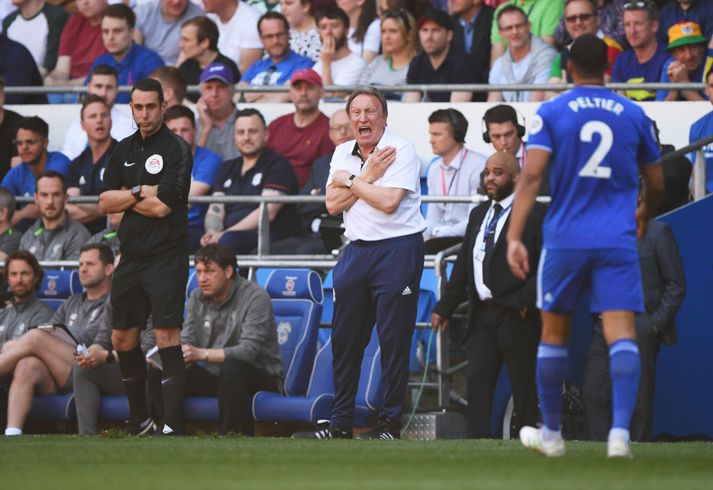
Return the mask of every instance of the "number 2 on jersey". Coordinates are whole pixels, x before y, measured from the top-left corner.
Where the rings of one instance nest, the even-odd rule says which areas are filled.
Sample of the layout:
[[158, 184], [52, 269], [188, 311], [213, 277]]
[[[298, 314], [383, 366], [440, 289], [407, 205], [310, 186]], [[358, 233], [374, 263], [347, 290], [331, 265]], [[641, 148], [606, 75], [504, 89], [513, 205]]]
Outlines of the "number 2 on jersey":
[[611, 148], [613, 143], [613, 133], [610, 127], [606, 124], [600, 121], [589, 121], [581, 128], [580, 135], [580, 140], [587, 143], [592, 142], [594, 133], [600, 135], [600, 142], [579, 173], [579, 177], [590, 177], [606, 179], [610, 178], [611, 174], [611, 167], [602, 167], [601, 165]]

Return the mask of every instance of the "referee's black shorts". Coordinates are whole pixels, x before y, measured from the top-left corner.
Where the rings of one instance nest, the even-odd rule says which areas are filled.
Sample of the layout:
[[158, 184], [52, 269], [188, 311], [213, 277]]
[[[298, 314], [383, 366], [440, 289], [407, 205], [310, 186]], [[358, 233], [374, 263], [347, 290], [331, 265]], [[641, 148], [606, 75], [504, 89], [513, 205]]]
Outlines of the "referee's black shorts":
[[188, 254], [168, 253], [147, 261], [121, 260], [113, 276], [111, 295], [111, 302], [113, 310], [113, 329], [124, 330], [137, 327], [145, 328], [150, 314], [153, 328], [182, 328], [186, 286], [188, 275]]

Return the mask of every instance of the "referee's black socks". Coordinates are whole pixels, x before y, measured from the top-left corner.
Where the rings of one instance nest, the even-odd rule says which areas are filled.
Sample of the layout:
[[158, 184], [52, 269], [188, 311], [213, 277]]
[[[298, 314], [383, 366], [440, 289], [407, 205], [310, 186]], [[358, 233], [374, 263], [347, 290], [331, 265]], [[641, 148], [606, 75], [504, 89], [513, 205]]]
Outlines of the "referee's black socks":
[[117, 351], [122, 378], [126, 391], [129, 405], [130, 421], [137, 425], [145, 421], [149, 416], [146, 398], [146, 363], [143, 352], [138, 345], [130, 351]]
[[162, 375], [161, 386], [164, 408], [164, 424], [171, 428], [174, 432], [181, 433], [182, 431], [183, 415], [182, 410], [186, 381], [186, 370], [181, 346], [177, 345], [159, 349], [162, 365]]

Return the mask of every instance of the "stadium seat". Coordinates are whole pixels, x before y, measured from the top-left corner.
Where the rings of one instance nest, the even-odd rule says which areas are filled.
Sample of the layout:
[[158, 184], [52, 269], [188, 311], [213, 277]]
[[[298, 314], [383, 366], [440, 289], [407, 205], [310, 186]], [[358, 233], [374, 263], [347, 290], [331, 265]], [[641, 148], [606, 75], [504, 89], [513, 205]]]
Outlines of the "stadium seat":
[[65, 393], [67, 394], [49, 395], [38, 395], [33, 398], [32, 406], [27, 418], [30, 420], [54, 420], [66, 422], [76, 420], [76, 410], [73, 393]]
[[278, 270], [274, 268], [256, 268], [255, 271], [255, 282], [264, 288], [266, 285], [269, 278], [273, 271]]
[[45, 304], [54, 310], [58, 309], [62, 302], [74, 294], [81, 293], [83, 289], [79, 280], [79, 273], [75, 270], [58, 270], [46, 269], [37, 295]]
[[[333, 270], [329, 270], [324, 278], [323, 285], [324, 297], [322, 306], [323, 306], [321, 318], [321, 323], [331, 324], [333, 319], [333, 310], [334, 306], [333, 301]], [[318, 345], [322, 346], [326, 344], [331, 334], [331, 328], [320, 328], [318, 336]]]
[[186, 286], [186, 291], [185, 296], [187, 301], [190, 296], [191, 292], [198, 287], [198, 280], [196, 272], [194, 267], [189, 267], [188, 274], [188, 280]]

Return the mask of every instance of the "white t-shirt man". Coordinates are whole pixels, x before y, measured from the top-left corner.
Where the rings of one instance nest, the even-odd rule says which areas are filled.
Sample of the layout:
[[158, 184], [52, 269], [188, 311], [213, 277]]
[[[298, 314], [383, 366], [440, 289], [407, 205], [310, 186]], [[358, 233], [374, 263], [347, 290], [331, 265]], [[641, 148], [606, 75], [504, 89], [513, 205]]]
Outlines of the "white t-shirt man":
[[[81, 127], [81, 122], [78, 117], [71, 124], [65, 134], [64, 144], [61, 151], [64, 154], [72, 161], [83, 152], [88, 143], [87, 134]], [[120, 141], [134, 133], [137, 129], [134, 121], [127, 111], [115, 106], [111, 110], [111, 116], [112, 124], [111, 135], [115, 140]]]
[[254, 8], [241, 0], [238, 4], [238, 8], [233, 16], [227, 23], [223, 24], [218, 16], [212, 13], [206, 15], [217, 24], [219, 31], [219, 35], [218, 48], [219, 52], [231, 59], [240, 67], [240, 49], [262, 49], [263, 46], [258, 33], [257, 24], [261, 14]]
[[[350, 55], [342, 59], [331, 63], [331, 70], [332, 80], [334, 85], [357, 85], [360, 79], [363, 70], [366, 68], [367, 64], [362, 57], [352, 52]], [[323, 66], [321, 61], [317, 61], [313, 68], [321, 77], [323, 74]]]

